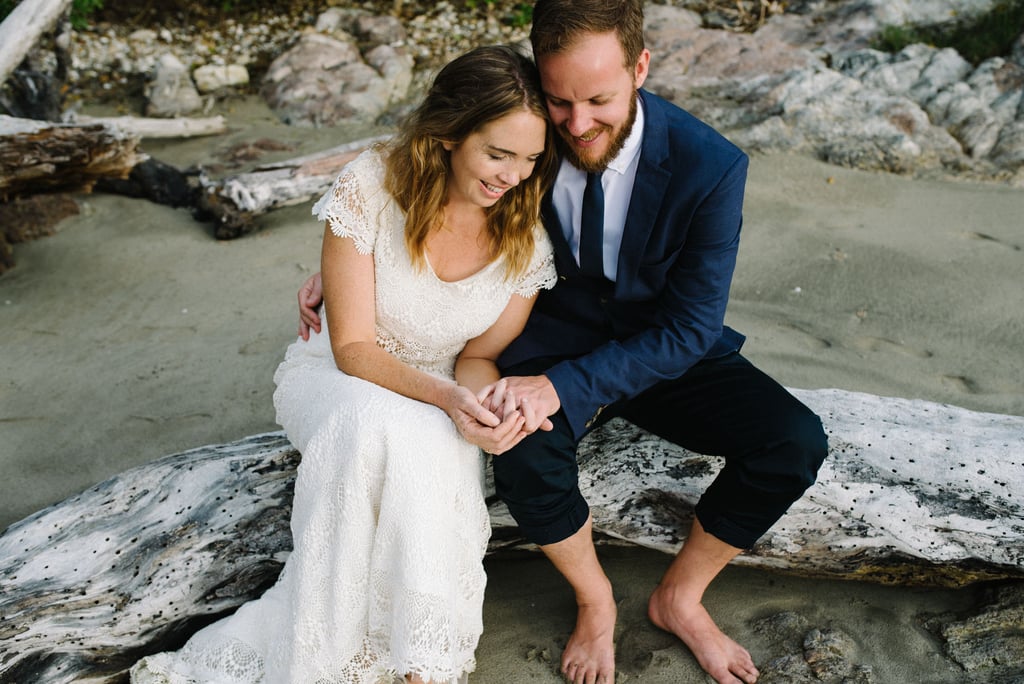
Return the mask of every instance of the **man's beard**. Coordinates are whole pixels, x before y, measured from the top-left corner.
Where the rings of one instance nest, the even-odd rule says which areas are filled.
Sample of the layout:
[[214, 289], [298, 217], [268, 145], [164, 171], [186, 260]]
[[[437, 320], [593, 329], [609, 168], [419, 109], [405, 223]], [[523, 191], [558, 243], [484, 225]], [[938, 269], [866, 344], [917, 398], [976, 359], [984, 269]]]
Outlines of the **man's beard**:
[[582, 159], [572, 144], [564, 138], [571, 135], [567, 131], [560, 127], [558, 137], [560, 152], [573, 166], [587, 173], [599, 173], [604, 171], [608, 165], [621, 151], [631, 131], [636, 119], [638, 98], [638, 94], [634, 91], [631, 99], [628, 118], [625, 124], [620, 128], [607, 149], [599, 159]]

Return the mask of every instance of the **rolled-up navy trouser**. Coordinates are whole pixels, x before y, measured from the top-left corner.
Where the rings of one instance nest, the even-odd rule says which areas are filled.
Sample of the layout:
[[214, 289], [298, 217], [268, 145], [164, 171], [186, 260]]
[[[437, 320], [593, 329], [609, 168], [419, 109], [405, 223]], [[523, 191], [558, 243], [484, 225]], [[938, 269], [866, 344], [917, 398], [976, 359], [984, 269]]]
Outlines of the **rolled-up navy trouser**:
[[[814, 481], [827, 452], [827, 439], [819, 418], [781, 386], [737, 352], [720, 358], [703, 360], [678, 379], [661, 382], [632, 399], [610, 405], [601, 415], [602, 419], [620, 416], [660, 437], [697, 453], [724, 457], [725, 465], [697, 503], [695, 514], [706, 532], [734, 547], [748, 550], [788, 509]], [[535, 432], [510, 451], [493, 458], [496, 492], [506, 503], [526, 539], [543, 546], [566, 539], [580, 529], [586, 521], [590, 510], [578, 488], [577, 445], [563, 411], [551, 417], [555, 429]], [[503, 370], [505, 375], [538, 375], [559, 359], [534, 359]]]

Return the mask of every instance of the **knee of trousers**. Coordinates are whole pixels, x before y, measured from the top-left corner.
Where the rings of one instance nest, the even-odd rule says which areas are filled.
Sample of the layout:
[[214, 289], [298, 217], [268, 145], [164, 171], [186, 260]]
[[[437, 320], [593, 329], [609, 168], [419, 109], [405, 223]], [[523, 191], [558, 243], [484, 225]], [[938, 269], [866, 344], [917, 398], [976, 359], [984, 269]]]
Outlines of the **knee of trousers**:
[[572, 536], [586, 521], [590, 510], [579, 490], [575, 443], [570, 437], [549, 432], [538, 432], [525, 439], [513, 449], [492, 459], [496, 493], [504, 501], [523, 534], [532, 542], [539, 544], [550, 544]]
[[818, 472], [828, 453], [828, 439], [820, 418], [808, 408], [789, 419], [787, 440], [789, 456], [793, 467], [793, 473], [796, 478], [793, 486], [801, 493], [816, 482]]
[[827, 438], [819, 418], [808, 409], [791, 413], [786, 419], [773, 421], [773, 433], [764, 436], [765, 442], [746, 458], [730, 461], [697, 503], [696, 514], [707, 532], [738, 548], [750, 548], [789, 508], [815, 482], [818, 471], [828, 452]]
[[818, 472], [828, 453], [828, 441], [820, 419], [806, 407], [801, 406], [799, 410], [775, 418], [772, 430], [763, 435], [759, 446], [746, 458], [741, 458], [736, 464], [739, 481], [752, 483], [764, 502], [773, 501], [775, 505], [788, 505], [801, 496], [816, 480]]

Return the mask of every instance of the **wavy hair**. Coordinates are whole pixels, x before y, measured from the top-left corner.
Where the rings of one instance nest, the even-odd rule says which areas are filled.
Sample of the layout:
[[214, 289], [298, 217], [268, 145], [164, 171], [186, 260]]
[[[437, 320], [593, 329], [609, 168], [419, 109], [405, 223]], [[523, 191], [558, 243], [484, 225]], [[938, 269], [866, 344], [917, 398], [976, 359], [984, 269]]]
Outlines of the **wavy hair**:
[[[449, 62], [437, 75], [423, 101], [405, 122], [396, 136], [385, 145], [385, 187], [406, 214], [405, 240], [414, 264], [421, 269], [425, 262], [425, 241], [430, 232], [442, 224], [450, 174], [450, 155], [443, 143], [460, 144], [470, 135], [489, 123], [517, 111], [526, 110], [549, 122], [536, 67], [529, 58], [510, 46], [488, 46], [474, 49]], [[539, 219], [541, 201], [555, 175], [556, 161], [551, 126], [547, 125], [544, 153], [536, 162], [533, 172], [486, 210], [486, 229], [493, 258], [506, 257], [506, 277], [521, 275], [528, 266], [534, 249], [533, 228]]]

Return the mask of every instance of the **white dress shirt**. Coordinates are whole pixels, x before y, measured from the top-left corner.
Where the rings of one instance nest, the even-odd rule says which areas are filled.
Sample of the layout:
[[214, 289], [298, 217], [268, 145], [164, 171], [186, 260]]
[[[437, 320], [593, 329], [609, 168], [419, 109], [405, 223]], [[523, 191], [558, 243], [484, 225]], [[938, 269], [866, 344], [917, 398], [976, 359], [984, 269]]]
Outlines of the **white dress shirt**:
[[[602, 186], [604, 190], [603, 269], [607, 279], [614, 281], [617, 275], [617, 261], [640, 155], [644, 119], [642, 102], [638, 101], [637, 114], [632, 128], [620, 152], [609, 164], [602, 176]], [[573, 254], [579, 264], [579, 249], [582, 200], [587, 174], [563, 158], [552, 191], [553, 205]]]

